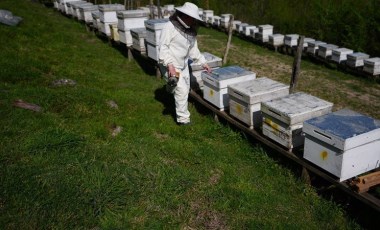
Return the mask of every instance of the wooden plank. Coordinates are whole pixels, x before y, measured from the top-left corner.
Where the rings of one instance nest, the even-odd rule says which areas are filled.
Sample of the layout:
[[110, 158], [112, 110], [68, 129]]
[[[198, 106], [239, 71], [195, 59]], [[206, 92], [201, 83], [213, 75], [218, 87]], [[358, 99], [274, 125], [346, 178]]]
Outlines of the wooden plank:
[[380, 171], [378, 171], [362, 176], [360, 176], [356, 179], [352, 181], [350, 185], [352, 186], [354, 190], [355, 190], [359, 193], [367, 192], [371, 187], [375, 186], [380, 184]]

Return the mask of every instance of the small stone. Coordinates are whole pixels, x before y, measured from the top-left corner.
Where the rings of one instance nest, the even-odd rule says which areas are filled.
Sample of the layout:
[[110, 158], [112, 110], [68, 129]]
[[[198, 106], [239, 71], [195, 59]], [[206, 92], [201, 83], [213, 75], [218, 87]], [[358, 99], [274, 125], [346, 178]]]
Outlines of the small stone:
[[24, 102], [23, 100], [19, 99], [18, 99], [13, 102], [13, 106], [20, 108], [21, 108], [34, 111], [36, 112], [40, 112], [42, 111], [42, 107], [39, 106], [35, 104]]
[[57, 87], [58, 86], [73, 86], [77, 84], [76, 81], [69, 79], [59, 79], [54, 81], [53, 80], [52, 85]]
[[118, 106], [116, 102], [112, 100], [108, 100], [110, 101], [107, 101], [107, 104], [109, 107], [117, 110], [118, 108]]

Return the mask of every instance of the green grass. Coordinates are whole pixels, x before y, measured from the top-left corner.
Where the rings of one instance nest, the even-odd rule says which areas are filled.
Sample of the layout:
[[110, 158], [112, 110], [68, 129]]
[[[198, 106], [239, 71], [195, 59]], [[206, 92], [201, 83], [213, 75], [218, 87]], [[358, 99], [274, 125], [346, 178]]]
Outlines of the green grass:
[[[233, 130], [214, 122], [212, 118], [194, 104], [189, 104], [194, 125], [187, 127], [178, 127], [173, 120], [173, 100], [162, 89], [164, 82], [146, 74], [136, 62], [127, 60], [122, 53], [85, 30], [83, 25], [39, 4], [24, 0], [17, 1], [3, 0], [0, 4], [0, 8], [9, 10], [25, 19], [17, 28], [0, 25], [0, 96], [0, 226], [5, 229], [173, 229], [183, 228], [206, 229], [348, 229], [361, 228], [351, 219], [347, 218], [343, 209], [332, 201], [319, 197], [313, 189], [299, 181], [294, 172], [278, 163], [259, 147], [254, 147]], [[39, 113], [14, 107], [12, 103], [17, 99], [40, 105], [44, 111]], [[67, 78], [77, 81], [77, 86], [52, 87], [53, 80]], [[123, 128], [119, 135], [112, 137], [110, 129], [114, 124]], [[118, 109], [110, 108], [106, 103], [112, 99], [119, 105]], [[217, 35], [215, 44], [225, 36], [210, 30], [201, 30]], [[202, 49], [212, 52], [212, 46], [207, 47], [202, 40]], [[259, 48], [260, 55], [268, 55]]]

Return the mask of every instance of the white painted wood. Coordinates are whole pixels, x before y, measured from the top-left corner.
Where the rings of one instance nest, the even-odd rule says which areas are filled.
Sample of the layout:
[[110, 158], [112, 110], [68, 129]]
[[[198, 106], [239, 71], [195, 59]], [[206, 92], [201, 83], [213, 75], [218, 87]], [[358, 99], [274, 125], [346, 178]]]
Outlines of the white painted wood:
[[158, 61], [159, 48], [158, 45], [150, 43], [150, 42], [146, 40], [147, 55], [154, 60]]
[[169, 20], [167, 19], [152, 19], [144, 21], [144, 24], [147, 30], [147, 34], [146, 39], [149, 43], [156, 45], [160, 44], [159, 43], [162, 30], [165, 25]]
[[347, 59], [346, 63], [348, 66], [355, 67], [360, 67], [364, 66], [364, 59], [369, 59], [370, 57], [369, 55], [364, 53], [359, 52], [355, 52], [351, 54], [347, 54]]
[[93, 21], [92, 19], [93, 26], [95, 29], [100, 30], [100, 12], [98, 11], [93, 11], [95, 12], [91, 12], [91, 17], [92, 15]]
[[120, 11], [125, 11], [125, 9], [124, 5], [118, 4], [108, 4], [104, 5], [99, 5], [100, 17], [100, 21], [103, 22], [114, 23], [118, 21], [117, 16], [117, 12]]
[[245, 81], [251, 80], [256, 78], [256, 73], [247, 70], [238, 66], [227, 66], [229, 67], [224, 67], [217, 69], [217, 70], [210, 73], [204, 72], [202, 73], [202, 77], [203, 81], [208, 82], [208, 84], [212, 85], [217, 88], [221, 89], [222, 88], [227, 88], [228, 85], [240, 82]]
[[331, 173], [339, 178], [339, 181], [343, 181], [380, 167], [380, 139], [348, 150], [344, 152], [335, 148], [330, 145], [327, 145], [323, 142], [310, 136], [306, 135], [304, 151], [304, 158]]
[[307, 38], [309, 37], [305, 38], [304, 37], [304, 41], [303, 48], [306, 49], [307, 49], [308, 45], [308, 42], [311, 42], [316, 40], [312, 38]]
[[373, 75], [377, 75], [380, 74], [380, 58], [376, 57], [372, 58], [366, 59], [364, 61], [364, 71]]
[[149, 13], [148, 13], [143, 10], [129, 10], [125, 11], [121, 11], [117, 13], [118, 23], [118, 29], [126, 31], [126, 30], [130, 30], [136, 28], [141, 28], [145, 27], [144, 21], [149, 19]]
[[132, 47], [136, 50], [140, 51], [141, 53], [145, 53], [146, 51], [145, 41], [146, 35], [146, 29], [145, 27], [143, 28], [139, 28], [131, 29], [132, 43]]
[[229, 110], [230, 114], [239, 120], [246, 124], [251, 128], [257, 128], [261, 127], [262, 121], [262, 117], [260, 109], [261, 105], [260, 103], [252, 104], [248, 104], [240, 100], [235, 98], [229, 94]]
[[212, 10], [203, 10], [202, 20], [206, 23], [213, 23], [208, 20], [214, 16], [214, 11]]
[[307, 50], [307, 54], [308, 53], [315, 55], [316, 55], [319, 48], [319, 45], [326, 44], [325, 42], [319, 41], [310, 41], [306, 44], [308, 44]]
[[279, 46], [284, 45], [284, 40], [285, 36], [281, 34], [272, 34], [274, 35], [269, 35], [268, 38], [269, 44], [273, 45], [274, 46]]
[[223, 88], [219, 89], [212, 85], [207, 82], [203, 81], [204, 84], [203, 89], [203, 95], [204, 99], [217, 107], [221, 110], [225, 110], [229, 105], [228, 97], [227, 88]]
[[291, 47], [297, 46], [298, 44], [299, 35], [297, 34], [287, 34], [289, 35], [285, 35], [284, 42], [285, 45]]
[[339, 48], [337, 49], [333, 49], [332, 52], [332, 58], [331, 60], [335, 62], [339, 63], [343, 61], [347, 60], [347, 56], [348, 54], [352, 54], [353, 52], [353, 50], [345, 48]]
[[[206, 52], [202, 52], [203, 56], [205, 57], [206, 61], [210, 68], [222, 67], [222, 60], [221, 58], [214, 55], [210, 53]], [[190, 65], [192, 71], [196, 71], [203, 70], [203, 66], [201, 64], [192, 62]]]
[[332, 56], [332, 51], [333, 49], [337, 49], [338, 47], [338, 46], [331, 44], [321, 44], [320, 43], [319, 48], [317, 52], [317, 55], [323, 58], [327, 58], [331, 56]]
[[80, 12], [80, 20], [82, 20], [86, 22], [87, 23], [92, 22], [93, 20], [91, 13], [94, 12], [99, 12], [98, 7], [97, 5], [92, 5], [90, 6], [82, 6], [79, 8]]

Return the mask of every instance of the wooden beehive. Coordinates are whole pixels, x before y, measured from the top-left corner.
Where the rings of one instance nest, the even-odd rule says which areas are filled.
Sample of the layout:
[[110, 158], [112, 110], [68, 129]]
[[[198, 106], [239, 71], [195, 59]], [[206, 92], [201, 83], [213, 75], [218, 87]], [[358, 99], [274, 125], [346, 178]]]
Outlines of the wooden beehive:
[[379, 75], [380, 73], [380, 58], [376, 57], [375, 58], [371, 58], [367, 59], [364, 60], [364, 71], [373, 75]]
[[93, 19], [92, 21], [93, 25], [93, 27], [97, 30], [101, 29], [100, 28], [100, 12], [98, 11], [94, 11], [90, 13], [92, 14], [91, 15]]
[[228, 28], [230, 19], [231, 18], [231, 14], [221, 14], [220, 18], [221, 16], [220, 22], [220, 26], [224, 28]]
[[284, 39], [284, 43], [286, 46], [293, 47], [298, 45], [298, 43], [299, 35], [297, 34], [287, 34], [289, 35], [285, 35]]
[[303, 123], [306, 120], [323, 115], [331, 112], [333, 104], [306, 93], [299, 92], [284, 97], [261, 103], [261, 109], [263, 117], [263, 134], [286, 148], [291, 149], [303, 145], [304, 141], [304, 137], [301, 135]]
[[248, 25], [250, 24], [246, 25], [243, 27], [244, 32], [243, 34], [248, 37], [252, 37], [251, 34], [251, 29], [253, 29], [257, 28], [256, 26], [252, 25]]
[[83, 1], [85, 2], [73, 2], [72, 5], [72, 14], [73, 18], [75, 18], [79, 20], [81, 20], [80, 7], [85, 6], [93, 6], [93, 3], [87, 2]]
[[254, 28], [250, 28], [250, 35], [252, 38], [256, 38], [256, 34], [258, 33], [259, 29], [256, 27], [252, 27]]
[[284, 35], [280, 34], [272, 34], [274, 35], [269, 35], [268, 40], [269, 38], [269, 44], [273, 45], [274, 46], [279, 46], [284, 45]]
[[215, 27], [219, 27], [220, 25], [220, 21], [221, 17], [219, 16], [213, 16], [213, 26]]
[[229, 85], [228, 87], [229, 101], [229, 110], [230, 114], [240, 120], [251, 128], [257, 128], [261, 127], [262, 122], [261, 107], [261, 102], [270, 100], [285, 96], [289, 94], [289, 86], [270, 79], [265, 77], [252, 80]]
[[212, 10], [203, 10], [202, 20], [206, 23], [213, 23], [208, 20], [214, 16], [214, 11]]
[[317, 55], [326, 59], [331, 57], [332, 55], [332, 51], [333, 49], [337, 49], [338, 47], [338, 46], [331, 44], [320, 44], [319, 47], [317, 54]]
[[[200, 89], [203, 90], [203, 81], [201, 76], [201, 72], [205, 71], [204, 70], [202, 66], [200, 64], [191, 62], [190, 67], [191, 72], [190, 77], [192, 88], [196, 89]], [[207, 52], [202, 53], [206, 60], [209, 67], [213, 69], [213, 70], [218, 68], [222, 66], [222, 60], [221, 58]]]
[[324, 169], [330, 173], [338, 177], [340, 181], [343, 181], [374, 169], [380, 167], [380, 121], [347, 109], [344, 109], [339, 111], [305, 121], [303, 127], [303, 131], [306, 135], [305, 139], [304, 158]]
[[248, 26], [250, 24], [246, 23], [241, 23], [236, 25], [237, 31], [238, 33], [245, 34], [244, 27]]
[[232, 23], [233, 31], [238, 31], [238, 25], [242, 23], [241, 21], [237, 20], [233, 20]]
[[131, 29], [140, 28], [144, 28], [145, 26], [144, 22], [149, 19], [149, 13], [145, 11], [140, 9], [141, 10], [133, 10], [121, 11], [117, 13], [118, 22], [117, 27], [119, 31], [120, 34], [122, 34], [120, 41], [128, 46], [132, 46], [133, 42], [132, 36], [131, 33]]
[[99, 5], [100, 17], [100, 21], [104, 23], [117, 23], [118, 21], [117, 16], [117, 12], [120, 11], [124, 11], [125, 9], [124, 5], [118, 4], [107, 4], [103, 5]]
[[309, 42], [315, 41], [315, 39], [311, 38], [307, 38], [309, 37], [305, 38], [304, 39], [304, 44], [303, 45], [304, 51], [307, 51], [308, 43]]
[[258, 40], [260, 40], [262, 42], [268, 42], [269, 40], [269, 35], [272, 35], [273, 33], [273, 26], [271, 25], [259, 25], [259, 32], [255, 34], [255, 38]]
[[360, 67], [364, 66], [364, 61], [365, 59], [369, 59], [371, 57], [367, 54], [359, 52], [354, 52], [356, 53], [348, 54], [347, 55], [347, 59], [346, 63], [348, 66], [355, 67]]
[[332, 52], [332, 56], [331, 60], [335, 62], [340, 63], [347, 60], [347, 55], [353, 53], [353, 50], [345, 48], [340, 48], [336, 49], [333, 49]]
[[307, 54], [308, 53], [315, 55], [317, 54], [319, 47], [319, 45], [326, 44], [325, 42], [319, 41], [310, 41], [306, 44], [308, 44], [307, 50]]
[[132, 47], [136, 50], [137, 50], [141, 53], [146, 53], [145, 39], [146, 37], [146, 29], [145, 27], [143, 28], [137, 28], [131, 29], [132, 43]]
[[149, 43], [156, 45], [158, 45], [160, 40], [161, 32], [165, 25], [169, 20], [167, 19], [152, 19], [144, 21], [144, 25], [145, 25], [147, 31], [146, 40], [150, 42]]
[[227, 90], [228, 85], [240, 82], [245, 81], [251, 80], [256, 78], [256, 74], [254, 72], [246, 70], [238, 66], [227, 66], [229, 67], [224, 67], [217, 69], [210, 73], [204, 72], [201, 73], [202, 79], [204, 84], [203, 95], [204, 99], [217, 107], [221, 110], [223, 110], [229, 106], [229, 102], [228, 89]]
[[92, 12], [99, 12], [98, 7], [97, 5], [94, 5], [90, 6], [82, 6], [78, 9], [80, 9], [80, 13], [81, 15], [80, 19], [86, 22], [87, 23], [93, 22]]

